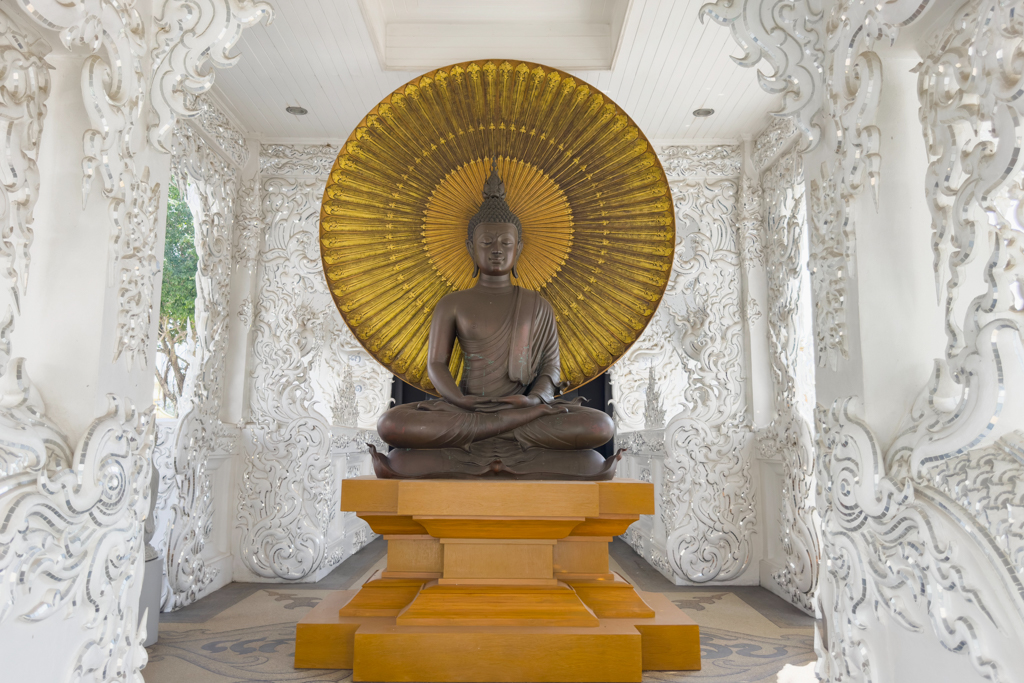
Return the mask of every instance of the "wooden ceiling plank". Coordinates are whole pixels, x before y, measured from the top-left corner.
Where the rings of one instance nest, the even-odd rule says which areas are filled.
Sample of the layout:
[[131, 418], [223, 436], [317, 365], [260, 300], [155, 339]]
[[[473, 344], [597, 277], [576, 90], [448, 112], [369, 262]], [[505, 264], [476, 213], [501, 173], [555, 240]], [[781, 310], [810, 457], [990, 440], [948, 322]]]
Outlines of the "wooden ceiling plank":
[[623, 94], [620, 104], [629, 111], [639, 112], [640, 93], [644, 90], [653, 72], [660, 72], [658, 56], [663, 53], [666, 38], [672, 36], [668, 31], [670, 18], [673, 5], [658, 4], [655, 8], [651, 33], [657, 35], [657, 40], [651, 34], [645, 42], [639, 62], [637, 74]]
[[[293, 0], [278, 7], [278, 16], [270, 28], [259, 25], [245, 31], [236, 51], [243, 56], [237, 67], [219, 72], [215, 86], [223, 100], [236, 110], [240, 123], [256, 134], [275, 139], [328, 137], [345, 138], [369, 110], [385, 96], [427, 69], [385, 70], [381, 66], [357, 0]], [[602, 91], [624, 108], [650, 138], [662, 140], [701, 137], [735, 137], [751, 125], [762, 126], [767, 113], [779, 100], [759, 90], [754, 72], [733, 65], [728, 56], [733, 48], [728, 30], [714, 24], [697, 22], [702, 0], [635, 0], [622, 26], [622, 41], [614, 70], [598, 69], [593, 61], [581, 61], [569, 72]], [[600, 5], [574, 0], [496, 0], [475, 5], [473, 12], [458, 14], [459, 2], [446, 0], [444, 12], [438, 12], [438, 4], [400, 0], [371, 0], [382, 3], [385, 12], [408, 24], [423, 17], [451, 16], [504, 18], [541, 27], [536, 31], [521, 29], [531, 45], [541, 44], [542, 22], [523, 17], [575, 17], [593, 24], [607, 22], [610, 3]], [[565, 58], [566, 48], [580, 55], [581, 45], [549, 40], [538, 61], [549, 64]], [[416, 40], [415, 49], [447, 50], [427, 29], [409, 37]], [[579, 27], [576, 33], [605, 41], [600, 47], [610, 59], [612, 42], [593, 27]], [[710, 120], [694, 121], [691, 110], [706, 103], [718, 111]], [[435, 67], [466, 60], [465, 51], [445, 52]], [[311, 111], [307, 117], [286, 115], [282, 107], [297, 102]], [[475, 43], [492, 58], [497, 43], [483, 35]], [[597, 41], [584, 47], [597, 50]], [[721, 86], [728, 95], [717, 95]]]
[[692, 110], [703, 106], [703, 99], [708, 91], [708, 81], [717, 77], [718, 37], [723, 33], [726, 40], [730, 40], [728, 32], [716, 31], [719, 27], [705, 23], [702, 27], [694, 52], [697, 63], [689, 71], [696, 76], [687, 82], [682, 79], [678, 81], [671, 97], [655, 114], [657, 121], [653, 128], [659, 138], [671, 138], [671, 125], [665, 125], [665, 120], [669, 113], [674, 113], [679, 121], [678, 128], [693, 124]]
[[[678, 74], [686, 72], [686, 67], [695, 49], [695, 42], [692, 38], [698, 31], [698, 22], [694, 19], [687, 3], [676, 3], [671, 6], [676, 19], [675, 27], [665, 38], [669, 47], [662, 60], [657, 77], [654, 82], [646, 86], [644, 92], [647, 97], [638, 99], [637, 112], [645, 121], [651, 119], [654, 112], [654, 103], [662, 101], [671, 85], [679, 78]], [[653, 129], [650, 134], [654, 135]]]
[[648, 0], [634, 0], [626, 17], [627, 24], [623, 30], [623, 40], [615, 67], [611, 74], [607, 94], [615, 100], [621, 89], [624, 78], [632, 78], [636, 70], [634, 55], [637, 51], [637, 44], [643, 35], [640, 31], [644, 16], [651, 4]]

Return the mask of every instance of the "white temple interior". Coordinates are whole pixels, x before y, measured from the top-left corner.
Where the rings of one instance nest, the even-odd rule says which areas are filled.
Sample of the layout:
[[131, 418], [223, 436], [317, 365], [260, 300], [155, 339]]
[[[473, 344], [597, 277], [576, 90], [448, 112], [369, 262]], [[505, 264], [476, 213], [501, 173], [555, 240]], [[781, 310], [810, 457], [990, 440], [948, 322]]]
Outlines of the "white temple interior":
[[535, 62], [566, 71], [616, 102], [651, 141], [672, 189], [676, 254], [666, 293], [645, 332], [609, 371], [616, 449], [626, 448], [616, 476], [653, 483], [656, 508], [611, 544], [614, 567], [634, 585], [664, 593], [702, 626], [703, 669], [643, 680], [1024, 683], [1024, 123], [1024, 3], [1020, 0], [562, 0], [0, 0], [0, 260], [0, 626], [0, 681], [346, 680], [350, 673], [292, 669], [294, 623], [331, 588], [358, 587], [380, 563], [385, 543], [355, 512], [340, 512], [342, 480], [374, 474], [366, 444], [385, 448], [374, 427], [394, 398], [393, 375], [364, 349], [339, 314], [324, 279], [318, 228], [325, 181], [349, 135], [384, 98], [427, 71], [470, 60]]

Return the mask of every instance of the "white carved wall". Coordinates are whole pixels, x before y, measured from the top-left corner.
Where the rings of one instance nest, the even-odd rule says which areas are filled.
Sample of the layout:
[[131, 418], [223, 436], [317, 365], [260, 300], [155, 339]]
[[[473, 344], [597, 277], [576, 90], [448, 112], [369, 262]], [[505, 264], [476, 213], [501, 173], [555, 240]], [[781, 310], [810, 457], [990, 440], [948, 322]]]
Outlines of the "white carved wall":
[[779, 144], [783, 151], [761, 175], [769, 347], [774, 403], [773, 420], [756, 434], [763, 495], [771, 504], [766, 513], [767, 556], [761, 567], [761, 584], [782, 595], [806, 611], [813, 613], [813, 597], [817, 585], [820, 527], [813, 505], [814, 452], [813, 447], [814, 369], [810, 287], [808, 226], [803, 161], [799, 148], [791, 144], [786, 150], [783, 139]]
[[315, 581], [374, 537], [362, 520], [339, 512], [340, 479], [370, 473], [367, 440], [380, 444], [373, 427], [389, 403], [391, 375], [360, 348], [333, 305], [323, 277], [319, 253], [319, 210], [325, 181], [339, 149], [329, 145], [263, 145], [260, 152], [257, 190], [262, 223], [251, 222], [249, 230], [260, 224], [263, 232], [260, 247], [243, 246], [241, 252], [258, 255], [255, 297], [252, 307], [252, 353], [248, 392], [248, 421], [243, 429], [245, 453], [238, 498], [238, 557], [235, 576], [249, 574], [255, 580], [298, 580]]
[[[780, 441], [793, 465], [784, 476], [795, 520], [815, 508], [821, 522], [817, 593], [809, 596], [801, 563], [775, 578], [789, 582], [798, 605], [809, 597], [820, 614], [817, 674], [826, 681], [1024, 681], [1024, 551], [1021, 547], [1024, 468], [1024, 223], [1019, 201], [1024, 191], [1020, 91], [1024, 78], [1019, 57], [1024, 41], [1021, 1], [971, 0], [961, 5], [914, 0], [872, 4], [841, 1], [823, 12], [812, 1], [722, 0], [706, 10], [713, 19], [730, 26], [748, 65], [765, 59], [762, 86], [785, 95], [783, 115], [801, 132], [800, 149], [782, 153], [804, 163], [810, 281], [818, 396], [837, 396], [837, 387], [858, 392], [817, 407], [813, 439], [805, 432], [806, 408], [795, 402], [801, 428]], [[923, 390], [881, 358], [879, 348], [920, 369], [937, 349], [941, 354]], [[919, 117], [928, 170], [886, 149], [906, 151], [907, 122]], [[786, 234], [772, 229], [771, 213], [785, 214], [784, 197], [770, 194], [771, 169], [765, 175], [766, 256], [773, 264], [771, 240]], [[887, 45], [918, 51], [916, 106], [906, 106], [908, 62]], [[913, 173], [928, 210], [909, 214], [899, 206], [918, 201], [906, 196], [900, 171]], [[931, 334], [901, 333], [897, 315], [927, 326]], [[790, 360], [774, 370], [800, 384], [801, 363]], [[914, 297], [930, 288], [940, 300], [937, 325], [929, 304]], [[813, 562], [813, 548], [805, 542], [791, 558]], [[915, 269], [922, 257], [931, 257], [933, 276]], [[769, 292], [781, 290], [770, 265]], [[911, 249], [895, 259], [885, 251]], [[783, 530], [791, 541], [798, 525]], [[900, 422], [892, 438], [889, 423]]]
[[663, 148], [659, 154], [671, 185], [676, 214], [676, 258], [663, 301], [646, 332], [611, 372], [619, 445], [630, 448], [624, 473], [657, 481], [657, 520], [637, 525], [627, 538], [656, 567], [678, 584], [706, 582], [757, 583], [756, 572], [746, 572], [755, 559], [756, 496], [747, 441], [751, 429], [746, 397], [745, 313], [748, 308], [743, 286], [744, 250], [757, 251], [739, 231], [745, 215], [741, 200], [743, 153], [738, 145], [676, 146]]
[[[163, 17], [185, 17], [198, 23], [169, 20], [162, 35], [151, 3], [117, 2], [69, 3], [41, 0], [11, 3], [0, 11], [0, 78], [5, 90], [2, 105], [4, 157], [1, 194], [3, 272], [0, 344], [4, 370], [0, 380], [0, 427], [5, 445], [0, 453], [0, 638], [4, 648], [3, 676], [18, 680], [139, 680], [146, 658], [139, 602], [143, 557], [143, 526], [150, 507], [151, 456], [157, 431], [150, 406], [156, 317], [171, 133], [178, 119], [202, 114], [184, 105], [186, 94], [202, 92], [213, 80], [210, 63], [222, 66], [241, 29], [268, 15], [269, 6], [242, 0], [219, 2], [164, 0]], [[217, 319], [219, 270], [215, 228], [205, 249], [209, 290], [207, 314]], [[205, 408], [196, 399], [188, 429], [188, 449], [205, 449], [211, 434], [196, 425]], [[192, 502], [203, 497], [202, 476], [176, 481], [179, 493]], [[205, 362], [206, 374], [192, 381], [192, 395], [198, 399], [216, 377], [216, 368]], [[153, 64], [161, 62], [163, 106], [151, 99]], [[216, 332], [202, 341], [207, 359], [216, 357]], [[187, 544], [173, 534], [164, 529], [161, 544], [173, 547]], [[145, 129], [155, 120], [160, 131], [150, 146]], [[46, 110], [51, 87], [62, 106]], [[184, 468], [201, 473], [190, 454]], [[27, 368], [39, 368], [38, 381], [30, 381]], [[194, 529], [202, 524], [185, 519], [183, 527]], [[33, 236], [42, 236], [43, 249], [35, 246]]]
[[[162, 607], [165, 612], [191, 603], [207, 591], [218, 588], [231, 580], [231, 558], [225, 548], [212, 557], [206, 543], [214, 531], [230, 521], [228, 497], [215, 497], [213, 488], [230, 489], [237, 428], [221, 423], [220, 412], [224, 392], [233, 244], [232, 235], [236, 201], [238, 169], [223, 148], [207, 144], [200, 131], [207, 131], [207, 120], [199, 118], [175, 125], [171, 141], [171, 171], [190, 208], [193, 218], [198, 260], [196, 280], [195, 345], [179, 405], [179, 417], [158, 452], [168, 451], [168, 456], [154, 459], [163, 480], [169, 473], [160, 468], [170, 466], [174, 485], [159, 489], [155, 513], [159, 528], [167, 529]], [[217, 112], [216, 107], [206, 97], [197, 98], [202, 111]], [[216, 471], [219, 481], [215, 483], [210, 475]]]

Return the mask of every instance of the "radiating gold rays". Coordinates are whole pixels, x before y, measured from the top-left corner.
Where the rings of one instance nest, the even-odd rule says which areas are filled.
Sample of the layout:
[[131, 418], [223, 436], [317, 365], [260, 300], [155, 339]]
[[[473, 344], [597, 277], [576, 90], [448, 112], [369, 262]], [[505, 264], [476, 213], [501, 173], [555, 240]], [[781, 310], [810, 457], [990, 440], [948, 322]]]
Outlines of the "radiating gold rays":
[[[425, 368], [430, 316], [438, 300], [448, 292], [472, 286], [472, 262], [465, 246], [467, 224], [482, 200], [481, 191], [493, 157], [497, 160], [509, 203], [524, 225], [524, 244], [516, 284], [540, 291], [554, 308], [559, 330], [563, 377], [573, 389], [601, 374], [637, 339], [652, 316], [667, 284], [674, 252], [674, 221], [670, 192], [661, 166], [645, 137], [622, 110], [596, 90], [560, 71], [528, 63], [470, 62], [431, 72], [399, 89], [369, 113], [341, 149], [327, 184], [321, 211], [321, 249], [328, 285], [342, 315], [366, 350], [405, 381], [433, 393]], [[451, 366], [457, 377], [462, 362], [456, 353]]]

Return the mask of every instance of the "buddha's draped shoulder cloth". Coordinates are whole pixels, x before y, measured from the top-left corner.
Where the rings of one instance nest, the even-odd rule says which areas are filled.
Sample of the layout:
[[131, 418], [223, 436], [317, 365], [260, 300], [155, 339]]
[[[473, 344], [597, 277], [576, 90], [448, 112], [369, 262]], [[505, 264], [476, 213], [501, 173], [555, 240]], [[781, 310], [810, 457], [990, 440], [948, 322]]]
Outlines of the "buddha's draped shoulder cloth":
[[560, 381], [560, 361], [557, 328], [552, 307], [538, 292], [516, 287], [508, 318], [498, 331], [488, 339], [472, 342], [460, 339], [464, 356], [464, 372], [462, 382], [464, 393], [480, 396], [505, 396], [525, 392], [540, 377], [547, 376], [557, 388]]

